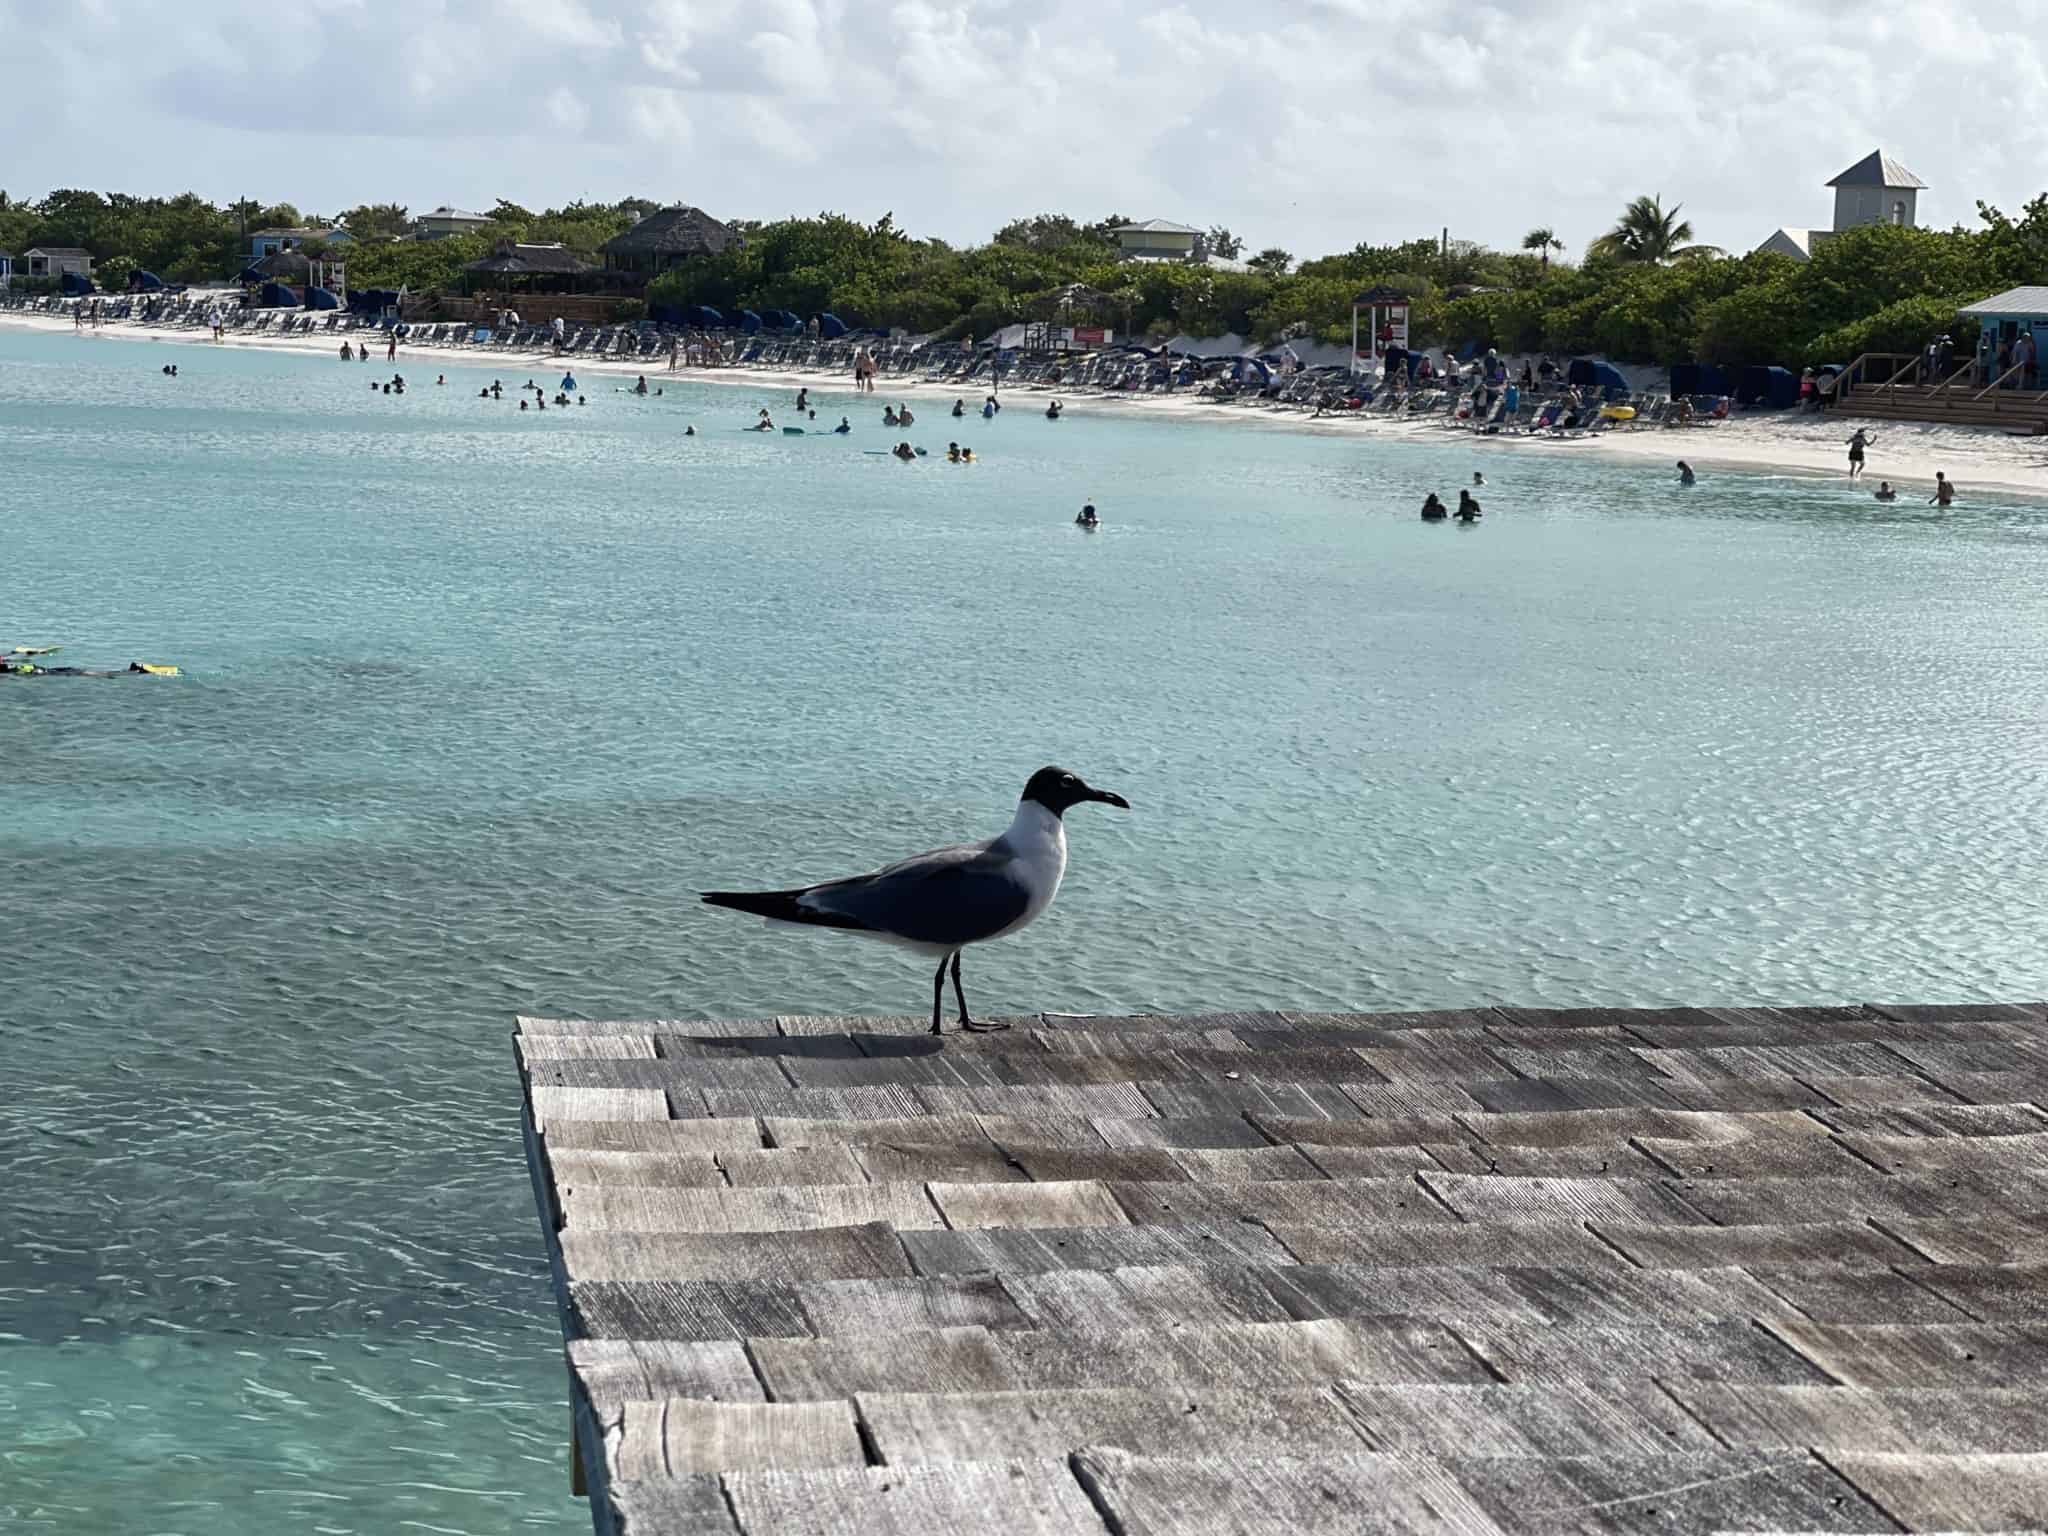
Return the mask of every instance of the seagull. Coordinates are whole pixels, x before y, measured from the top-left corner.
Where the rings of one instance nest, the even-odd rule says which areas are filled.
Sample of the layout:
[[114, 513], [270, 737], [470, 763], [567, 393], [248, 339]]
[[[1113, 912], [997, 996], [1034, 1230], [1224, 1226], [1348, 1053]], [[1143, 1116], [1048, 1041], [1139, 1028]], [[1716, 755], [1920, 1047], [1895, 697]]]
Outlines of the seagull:
[[1009, 828], [996, 838], [923, 852], [867, 874], [785, 891], [701, 893], [704, 903], [757, 915], [774, 922], [832, 928], [872, 937], [939, 960], [935, 975], [931, 1034], [941, 1034], [944, 983], [949, 963], [962, 1027], [974, 1033], [1010, 1027], [971, 1019], [961, 986], [960, 952], [966, 945], [993, 940], [1021, 930], [1051, 906], [1068, 861], [1063, 813], [1073, 805], [1092, 801], [1129, 809], [1123, 796], [1091, 787], [1073, 773], [1050, 765], [1031, 775]]

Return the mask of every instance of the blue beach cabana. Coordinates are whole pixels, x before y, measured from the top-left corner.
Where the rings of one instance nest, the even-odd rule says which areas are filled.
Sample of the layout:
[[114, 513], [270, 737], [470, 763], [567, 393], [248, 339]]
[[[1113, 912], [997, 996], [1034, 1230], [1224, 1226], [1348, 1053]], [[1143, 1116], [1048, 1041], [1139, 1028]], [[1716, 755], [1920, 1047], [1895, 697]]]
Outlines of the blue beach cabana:
[[1670, 394], [1674, 397], [1701, 395], [1723, 395], [1731, 392], [1726, 374], [1716, 365], [1694, 362], [1673, 365], [1670, 371]]
[[825, 312], [818, 316], [819, 332], [821, 339], [836, 339], [845, 335], [848, 329], [847, 324], [833, 313]]
[[1752, 364], [1741, 369], [1734, 394], [1738, 405], [1775, 409], [1791, 408], [1799, 403], [1799, 377], [1784, 367]]
[[1577, 357], [1570, 362], [1567, 376], [1569, 384], [1583, 388], [1596, 388], [1601, 390], [1604, 398], [1610, 400], [1626, 397], [1631, 391], [1626, 379], [1617, 368], [1606, 362]]
[[701, 304], [688, 307], [684, 312], [686, 324], [702, 329], [723, 329], [726, 323], [722, 312], [713, 307]]
[[757, 334], [763, 328], [763, 322], [761, 317], [757, 312], [750, 309], [742, 309], [739, 313], [739, 322], [741, 330], [747, 334]]
[[60, 293], [68, 297], [80, 297], [96, 292], [94, 283], [88, 278], [79, 273], [67, 271], [62, 274], [60, 280]]

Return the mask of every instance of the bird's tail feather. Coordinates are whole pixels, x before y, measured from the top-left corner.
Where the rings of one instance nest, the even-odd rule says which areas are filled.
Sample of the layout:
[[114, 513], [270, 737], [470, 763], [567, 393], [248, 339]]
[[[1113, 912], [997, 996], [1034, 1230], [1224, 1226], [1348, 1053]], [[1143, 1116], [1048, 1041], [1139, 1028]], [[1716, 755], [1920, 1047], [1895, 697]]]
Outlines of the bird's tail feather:
[[868, 925], [852, 918], [803, 906], [798, 899], [805, 893], [804, 888], [770, 892], [701, 892], [703, 903], [736, 910], [776, 921], [865, 931]]

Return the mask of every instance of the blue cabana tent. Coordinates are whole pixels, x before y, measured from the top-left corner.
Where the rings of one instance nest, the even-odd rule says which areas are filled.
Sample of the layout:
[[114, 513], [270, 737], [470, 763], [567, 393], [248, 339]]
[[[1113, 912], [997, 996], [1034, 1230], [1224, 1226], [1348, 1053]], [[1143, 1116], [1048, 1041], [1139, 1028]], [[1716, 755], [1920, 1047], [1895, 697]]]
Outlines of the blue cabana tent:
[[300, 297], [293, 289], [286, 285], [274, 282], [265, 282], [258, 293], [258, 307], [297, 307], [300, 303]]
[[376, 314], [399, 303], [399, 293], [395, 290], [363, 288], [350, 290], [347, 297], [347, 308], [354, 313]]
[[1674, 397], [1696, 395], [1722, 395], [1732, 393], [1726, 373], [1714, 365], [1695, 362], [1673, 365], [1670, 371], [1670, 392]]
[[715, 308], [702, 304], [688, 307], [684, 312], [686, 323], [702, 329], [714, 329], [723, 328], [726, 323], [722, 313]]
[[835, 339], [846, 334], [848, 328], [845, 323], [833, 313], [825, 312], [818, 315], [819, 332], [822, 339]]
[[1600, 389], [1606, 399], [1610, 400], [1627, 396], [1631, 391], [1625, 378], [1612, 364], [1583, 358], [1575, 358], [1570, 363], [1567, 377], [1570, 384], [1584, 388], [1591, 387]]
[[792, 312], [781, 309], [772, 309], [761, 312], [764, 325], [769, 328], [786, 331], [800, 331], [804, 327], [801, 318]]
[[750, 309], [742, 309], [739, 313], [739, 321], [741, 330], [748, 334], [758, 333], [762, 328], [763, 323], [760, 314]]
[[60, 291], [64, 296], [73, 297], [83, 296], [95, 292], [95, 287], [91, 280], [78, 273], [66, 271], [62, 274], [60, 280]]
[[340, 307], [340, 300], [333, 292], [323, 287], [308, 287], [305, 297], [306, 307], [321, 310], [332, 310]]
[[1735, 392], [1737, 404], [1775, 409], [1791, 408], [1799, 402], [1799, 378], [1787, 369], [1775, 366], [1751, 365], [1741, 369]]
[[130, 273], [128, 286], [130, 293], [159, 291], [165, 286], [162, 279], [151, 271], [136, 269]]

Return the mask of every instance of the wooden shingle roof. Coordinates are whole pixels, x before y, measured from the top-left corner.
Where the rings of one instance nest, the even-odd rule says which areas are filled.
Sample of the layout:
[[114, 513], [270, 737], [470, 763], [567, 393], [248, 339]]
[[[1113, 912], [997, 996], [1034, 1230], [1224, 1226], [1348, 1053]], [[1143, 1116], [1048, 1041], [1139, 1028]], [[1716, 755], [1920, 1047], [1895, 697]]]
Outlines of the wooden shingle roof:
[[1004, 1035], [928, 1037], [921, 1019], [782, 1019], [714, 1024], [519, 1021], [528, 1149], [564, 1322], [578, 1443], [597, 1531], [761, 1536], [1139, 1532], [2017, 1529], [2048, 1521], [2048, 1008], [2015, 1006], [1550, 1010], [1017, 1019]]

